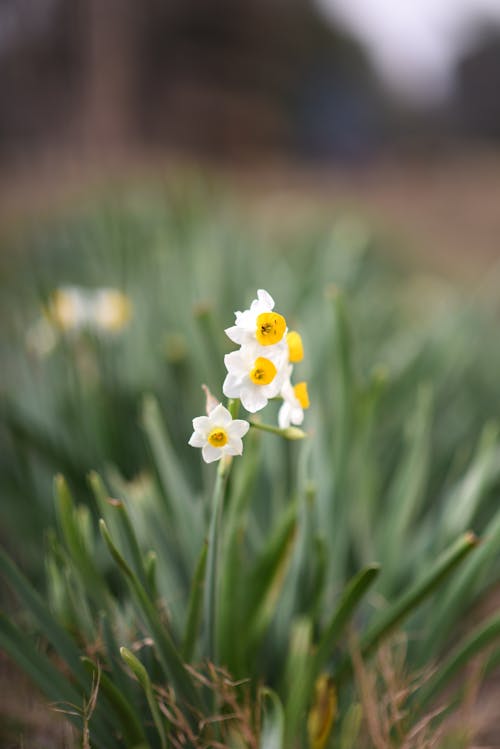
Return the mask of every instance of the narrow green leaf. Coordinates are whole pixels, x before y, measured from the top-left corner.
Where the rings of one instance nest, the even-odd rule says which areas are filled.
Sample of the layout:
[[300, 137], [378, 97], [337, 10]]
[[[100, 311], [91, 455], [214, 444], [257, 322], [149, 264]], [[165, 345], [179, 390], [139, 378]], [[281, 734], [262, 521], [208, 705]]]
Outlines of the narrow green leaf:
[[431, 433], [433, 394], [430, 386], [424, 385], [419, 388], [412, 416], [407, 433], [405, 452], [390, 488], [387, 500], [386, 521], [380, 525], [381, 533], [380, 542], [384, 550], [384, 567], [381, 577], [381, 586], [383, 591], [391, 590], [400, 568], [400, 560], [408, 543], [407, 536], [412, 521], [416, 516], [424, 498], [428, 474], [431, 449]]
[[122, 658], [135, 675], [144, 692], [159, 736], [162, 749], [166, 749], [167, 745], [167, 737], [164, 724], [164, 720], [161, 715], [155, 698], [152, 684], [146, 669], [136, 656], [126, 647], [120, 647], [120, 654]]
[[260, 734], [259, 749], [285, 749], [285, 718], [283, 706], [277, 694], [272, 690], [268, 688], [263, 688], [259, 690], [259, 695], [262, 711], [262, 724]]
[[443, 524], [445, 541], [464, 531], [471, 523], [483, 497], [494, 481], [498, 479], [500, 473], [499, 460], [499, 447], [498, 443], [499, 429], [497, 423], [489, 423], [484, 428], [474, 457], [465, 475], [455, 488], [446, 496], [443, 511]]
[[[378, 616], [373, 624], [361, 639], [361, 650], [364, 658], [368, 657], [377, 647], [381, 641], [391, 633], [399, 624], [429, 596], [434, 593], [448, 576], [466, 557], [477, 545], [477, 538], [471, 533], [466, 533], [454, 545], [443, 553], [431, 570], [426, 574], [393, 604]], [[350, 660], [347, 656], [339, 666], [334, 679], [338, 685], [352, 669]]]
[[[344, 493], [349, 463], [350, 447], [353, 432], [354, 416], [354, 395], [356, 384], [351, 361], [351, 341], [344, 295], [338, 287], [332, 286], [327, 291], [332, 303], [333, 317], [333, 373], [329, 390], [324, 397], [324, 403], [332, 402], [333, 413], [330, 418], [335, 425], [333, 436], [333, 497], [328, 502], [326, 522], [328, 528], [347, 528], [347, 522], [349, 507], [345, 500]], [[330, 554], [329, 573], [343, 579], [348, 553], [348, 533], [338, 533]]]
[[291, 557], [291, 553], [295, 539], [297, 523], [297, 507], [293, 503], [283, 515], [277, 527], [268, 540], [253, 570], [250, 574], [245, 588], [246, 592], [245, 603], [245, 634], [241, 633], [242, 640], [241, 647], [254, 648], [271, 620], [276, 610], [277, 601], [281, 592]]
[[185, 668], [180, 655], [169, 631], [166, 623], [161, 620], [159, 613], [143, 586], [125, 561], [111, 538], [105, 523], [101, 518], [99, 525], [102, 535], [111, 555], [123, 574], [128, 583], [138, 609], [149, 626], [160, 662], [166, 675], [170, 677], [179, 691], [191, 704], [195, 705], [199, 703], [199, 698], [190, 675]]
[[88, 679], [80, 661], [80, 654], [76, 645], [64, 629], [55, 619], [42, 598], [1, 548], [0, 549], [0, 571], [27, 610], [31, 613], [37, 625], [51, 644], [67, 664], [82, 686], [87, 686]]
[[129, 675], [125, 672], [122, 661], [119, 655], [119, 649], [110, 619], [107, 612], [100, 612], [100, 626], [108, 664], [111, 670], [110, 677], [115, 685], [122, 693], [129, 703], [134, 704], [134, 696]]
[[158, 403], [153, 396], [148, 396], [144, 399], [142, 413], [142, 423], [148, 439], [165, 494], [169, 510], [174, 519], [182, 538], [186, 540], [186, 548], [190, 548], [193, 538], [193, 532], [196, 526], [198, 516], [193, 505], [193, 492], [185, 477], [163, 423]]
[[208, 545], [206, 542], [202, 548], [191, 586], [186, 625], [182, 650], [182, 657], [185, 662], [190, 662], [192, 659], [201, 625], [201, 619], [203, 607], [203, 594]]
[[242, 563], [243, 543], [247, 529], [249, 504], [258, 475], [261, 455], [261, 435], [254, 431], [249, 433], [245, 439], [245, 459], [234, 466], [231, 478], [231, 491], [228, 496], [225, 510], [223, 528], [223, 540], [221, 546], [220, 581], [219, 587], [217, 632], [218, 636], [218, 650], [220, 662], [225, 664], [233, 676], [241, 673], [237, 640], [240, 629], [240, 619], [245, 597]]
[[290, 647], [283, 680], [283, 688], [286, 692], [285, 709], [285, 728], [286, 746], [291, 746], [295, 741], [300, 740], [304, 733], [307, 719], [306, 710], [312, 696], [312, 690], [314, 682], [314, 659], [312, 651], [312, 621], [307, 618], [300, 618], [293, 626], [290, 641]]
[[419, 709], [423, 710], [443, 689], [454, 675], [475, 656], [500, 638], [500, 615], [495, 615], [485, 624], [481, 625], [456, 648], [444, 663], [439, 664], [438, 668], [418, 692], [417, 699]]
[[372, 564], [361, 571], [349, 581], [343, 590], [338, 605], [324, 630], [319, 642], [315, 657], [315, 663], [316, 675], [324, 667], [327, 660], [333, 653], [335, 645], [365, 593], [374, 582], [380, 571], [380, 565]]
[[155, 551], [149, 550], [146, 554], [144, 560], [144, 568], [146, 577], [147, 587], [151, 594], [153, 600], [157, 600], [159, 595], [157, 581], [157, 555]]
[[94, 559], [85, 542], [85, 537], [78, 523], [76, 509], [67, 484], [63, 476], [59, 474], [55, 478], [54, 485], [58, 518], [65, 543], [74, 565], [91, 597], [95, 599], [99, 606], [104, 608], [108, 606], [108, 593], [102, 575], [95, 565]]
[[125, 549], [124, 557], [128, 560], [134, 572], [139, 578], [142, 584], [147, 587], [147, 579], [141, 550], [128, 512], [124, 503], [120, 500], [109, 497], [102, 479], [95, 471], [89, 474], [89, 482], [92, 488], [99, 508], [106, 522], [111, 522], [113, 530], [119, 537]]
[[123, 734], [128, 746], [132, 747], [141, 746], [148, 746], [142, 724], [134, 708], [119, 689], [115, 685], [108, 675], [101, 670], [89, 657], [83, 657], [82, 662], [92, 676], [98, 677], [100, 700], [102, 694], [119, 722], [120, 730]]
[[217, 616], [219, 581], [221, 520], [225, 490], [229, 468], [229, 464], [224, 459], [219, 462], [212, 499], [210, 522], [208, 536], [208, 544], [204, 593], [204, 617], [206, 629], [206, 652], [209, 660], [217, 661]]
[[[41, 690], [47, 698], [55, 702], [71, 704], [75, 706], [81, 705], [83, 698], [81, 693], [57, 670], [48, 657], [39, 652], [33, 643], [33, 638], [27, 635], [16, 627], [7, 617], [0, 613], [0, 646], [23, 670]], [[81, 720], [72, 719], [81, 729]]]
[[356, 749], [359, 745], [359, 735], [363, 714], [362, 706], [358, 703], [354, 703], [348, 708], [342, 721], [340, 730], [339, 749]]
[[455, 574], [437, 603], [433, 613], [434, 624], [433, 625], [432, 640], [425, 643], [425, 650], [422, 644], [422, 657], [426, 659], [439, 651], [445, 643], [452, 628], [458, 619], [459, 612], [463, 610], [463, 601], [479, 590], [491, 560], [497, 556], [500, 545], [500, 511], [498, 511], [484, 531], [481, 541], [475, 553], [466, 560], [460, 570]]

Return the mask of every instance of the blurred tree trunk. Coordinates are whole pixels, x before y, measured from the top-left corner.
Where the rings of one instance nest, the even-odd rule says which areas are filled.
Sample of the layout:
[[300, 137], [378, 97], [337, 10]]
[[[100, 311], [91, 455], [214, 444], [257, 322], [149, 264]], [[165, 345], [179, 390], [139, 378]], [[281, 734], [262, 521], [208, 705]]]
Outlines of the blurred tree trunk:
[[142, 3], [128, 0], [83, 0], [82, 27], [83, 45], [83, 81], [82, 132], [84, 146], [102, 154], [122, 150], [134, 136], [132, 110], [130, 95], [135, 72], [134, 67], [137, 23]]

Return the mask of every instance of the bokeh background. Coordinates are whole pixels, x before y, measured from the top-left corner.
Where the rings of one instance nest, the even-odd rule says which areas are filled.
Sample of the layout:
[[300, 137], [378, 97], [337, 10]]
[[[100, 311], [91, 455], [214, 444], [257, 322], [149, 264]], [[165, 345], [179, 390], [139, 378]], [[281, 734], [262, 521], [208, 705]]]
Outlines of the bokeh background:
[[139, 168], [164, 173], [180, 163], [236, 171], [240, 182], [252, 184], [254, 196], [266, 198], [274, 190], [326, 199], [343, 208], [359, 210], [400, 232], [412, 244], [433, 257], [452, 254], [454, 259], [496, 257], [498, 233], [500, 110], [500, 6], [497, 0], [443, 0], [397, 3], [392, 0], [254, 0], [170, 0], [107, 0], [4, 0], [0, 5], [0, 186], [2, 216], [25, 215], [26, 208], [42, 208], [107, 175], [120, 180]]
[[149, 0], [139, 3], [129, 0], [3, 0], [0, 9], [0, 59], [1, 69], [0, 152], [4, 165], [25, 163], [52, 151], [86, 157], [97, 152], [160, 151], [238, 160], [276, 156], [308, 160], [360, 162], [398, 149], [460, 147], [485, 139], [494, 144], [500, 137], [500, 7], [496, 0], [441, 0], [401, 3], [390, 0], [309, 0], [237, 2], [226, 0]]

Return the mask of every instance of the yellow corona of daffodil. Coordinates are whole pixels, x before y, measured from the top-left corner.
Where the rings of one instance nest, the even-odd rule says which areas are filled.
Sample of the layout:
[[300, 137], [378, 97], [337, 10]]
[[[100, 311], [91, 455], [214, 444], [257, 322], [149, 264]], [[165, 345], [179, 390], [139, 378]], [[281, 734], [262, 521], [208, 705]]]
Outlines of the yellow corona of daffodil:
[[289, 331], [286, 337], [289, 353], [289, 359], [290, 363], [297, 363], [303, 360], [304, 354], [302, 339], [300, 335], [297, 331]]

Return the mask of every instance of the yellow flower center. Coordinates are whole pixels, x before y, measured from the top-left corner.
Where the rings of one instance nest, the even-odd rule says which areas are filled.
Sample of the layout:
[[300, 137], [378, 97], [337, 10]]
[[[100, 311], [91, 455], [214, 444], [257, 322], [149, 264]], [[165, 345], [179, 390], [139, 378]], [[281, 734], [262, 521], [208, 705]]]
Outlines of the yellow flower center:
[[309, 408], [310, 404], [307, 388], [307, 382], [299, 382], [294, 387], [294, 393], [302, 408], [305, 409]]
[[257, 341], [264, 346], [276, 344], [283, 338], [286, 328], [286, 319], [281, 315], [274, 312], [266, 312], [260, 314], [257, 318], [256, 335]]
[[228, 437], [227, 433], [225, 429], [221, 427], [216, 427], [211, 430], [207, 437], [208, 441], [212, 446], [220, 448], [226, 445], [228, 441]]
[[63, 330], [68, 330], [72, 328], [77, 324], [78, 316], [77, 306], [72, 295], [58, 288], [53, 294], [50, 307], [50, 313], [53, 320], [57, 326]]
[[302, 361], [304, 354], [303, 348], [302, 339], [299, 333], [295, 331], [290, 331], [287, 335], [287, 341], [289, 352], [289, 361], [292, 363], [296, 363]]
[[266, 358], [262, 357], [258, 357], [254, 363], [254, 367], [251, 371], [249, 376], [253, 383], [257, 385], [266, 385], [272, 382], [278, 372], [273, 362]]
[[99, 326], [105, 330], [117, 332], [124, 328], [131, 318], [132, 311], [130, 299], [122, 292], [115, 290], [111, 290], [105, 293], [97, 306], [96, 313], [96, 319]]

